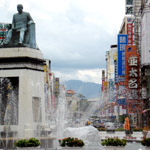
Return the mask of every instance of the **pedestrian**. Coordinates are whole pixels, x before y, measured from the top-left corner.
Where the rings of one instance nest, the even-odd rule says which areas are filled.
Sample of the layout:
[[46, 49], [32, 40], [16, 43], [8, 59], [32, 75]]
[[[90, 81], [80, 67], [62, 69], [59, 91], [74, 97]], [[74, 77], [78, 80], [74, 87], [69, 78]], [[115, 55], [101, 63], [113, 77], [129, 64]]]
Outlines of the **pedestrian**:
[[126, 136], [130, 136], [131, 134], [130, 130], [129, 117], [126, 117], [125, 120], [124, 127]]

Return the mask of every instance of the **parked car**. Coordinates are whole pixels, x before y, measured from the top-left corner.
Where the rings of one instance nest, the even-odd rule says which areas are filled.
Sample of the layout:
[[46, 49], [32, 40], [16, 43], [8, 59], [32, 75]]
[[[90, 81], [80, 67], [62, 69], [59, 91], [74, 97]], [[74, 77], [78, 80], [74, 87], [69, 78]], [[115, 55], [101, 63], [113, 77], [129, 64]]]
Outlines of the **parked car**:
[[93, 122], [93, 126], [96, 128], [100, 128], [100, 120], [94, 120]]
[[114, 124], [115, 129], [119, 128], [118, 127], [117, 123], [114, 123]]
[[101, 120], [94, 120], [92, 124], [95, 128], [105, 128], [103, 121], [102, 123]]
[[105, 125], [106, 130], [107, 132], [110, 131], [115, 132], [115, 127], [116, 129], [115, 123], [109, 122], [108, 121]]
[[123, 123], [119, 123], [118, 128], [124, 128], [124, 124]]

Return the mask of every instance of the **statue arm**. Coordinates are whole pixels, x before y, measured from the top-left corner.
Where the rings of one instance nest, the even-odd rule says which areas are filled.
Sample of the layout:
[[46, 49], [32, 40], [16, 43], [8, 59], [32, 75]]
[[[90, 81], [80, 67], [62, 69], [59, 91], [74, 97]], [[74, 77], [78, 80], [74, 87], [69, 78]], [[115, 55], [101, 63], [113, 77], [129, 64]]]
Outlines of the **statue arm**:
[[34, 24], [34, 22], [30, 14], [28, 12], [28, 18], [29, 22], [28, 20], [28, 25], [31, 25], [33, 22]]

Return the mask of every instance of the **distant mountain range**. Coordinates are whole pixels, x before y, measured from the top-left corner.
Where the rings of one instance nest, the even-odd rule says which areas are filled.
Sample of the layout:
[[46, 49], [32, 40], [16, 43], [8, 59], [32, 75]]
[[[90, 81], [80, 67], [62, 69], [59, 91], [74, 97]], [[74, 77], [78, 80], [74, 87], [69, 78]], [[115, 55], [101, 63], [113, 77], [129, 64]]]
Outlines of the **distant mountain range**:
[[87, 98], [87, 99], [90, 98], [94, 98], [99, 97], [101, 90], [101, 84], [99, 84], [91, 82], [83, 82], [79, 80], [67, 80], [69, 81], [65, 81], [66, 90], [73, 90], [76, 92], [74, 93], [81, 94]]

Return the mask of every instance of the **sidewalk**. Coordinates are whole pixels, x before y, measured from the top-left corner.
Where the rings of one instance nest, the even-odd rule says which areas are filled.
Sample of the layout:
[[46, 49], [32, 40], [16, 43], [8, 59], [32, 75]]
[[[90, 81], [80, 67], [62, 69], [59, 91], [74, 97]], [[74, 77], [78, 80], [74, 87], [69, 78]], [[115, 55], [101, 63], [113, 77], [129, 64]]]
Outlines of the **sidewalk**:
[[125, 135], [125, 132], [123, 131], [119, 132], [121, 131], [111, 132], [101, 131], [99, 132], [101, 139], [102, 140], [103, 140], [107, 138], [116, 138], [125, 139], [130, 142], [131, 140], [131, 142], [135, 141], [136, 142], [140, 142], [142, 140], [143, 136], [142, 132], [133, 132], [133, 135], [132, 133], [131, 137]]

